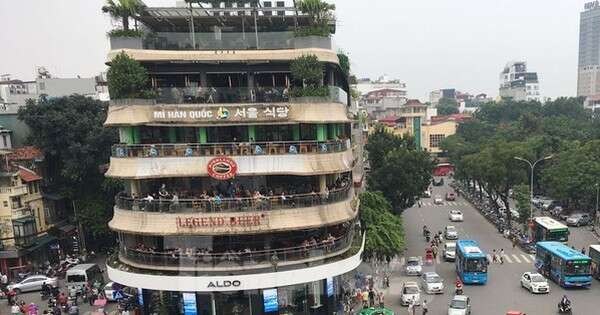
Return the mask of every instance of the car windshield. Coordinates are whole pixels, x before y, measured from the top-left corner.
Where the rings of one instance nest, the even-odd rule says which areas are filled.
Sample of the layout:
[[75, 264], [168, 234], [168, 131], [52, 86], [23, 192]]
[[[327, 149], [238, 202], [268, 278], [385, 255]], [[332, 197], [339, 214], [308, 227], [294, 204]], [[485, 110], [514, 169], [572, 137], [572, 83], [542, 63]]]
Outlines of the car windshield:
[[407, 263], [408, 266], [417, 266], [419, 265], [419, 261], [417, 260], [409, 260]]
[[84, 282], [86, 281], [86, 279], [84, 275], [69, 275], [67, 278], [67, 282], [69, 283]]
[[441, 278], [437, 275], [431, 275], [426, 277], [426, 282], [429, 283], [439, 283], [441, 282]]
[[450, 306], [451, 308], [456, 309], [466, 309], [467, 305], [466, 301], [462, 300], [452, 300]]
[[564, 268], [564, 271], [565, 275], [571, 276], [576, 275], [589, 275], [591, 271], [590, 268], [590, 262], [588, 261], [576, 261], [572, 262], [570, 260]]
[[456, 229], [453, 227], [447, 227], [447, 229], [446, 229], [448, 233], [452, 233], [456, 232]]
[[534, 275], [531, 275], [531, 282], [546, 282], [545, 278], [542, 276], [538, 274]]
[[402, 293], [407, 294], [414, 294], [418, 293], [418, 288], [413, 286], [407, 286], [405, 287], [404, 288], [404, 292]]
[[447, 247], [446, 245], [446, 250], [449, 251], [455, 251], [455, 245], [448, 245]]
[[477, 258], [473, 259], [468, 259], [466, 260], [466, 264], [465, 271], [468, 272], [487, 272], [487, 266], [486, 261], [482, 258]]

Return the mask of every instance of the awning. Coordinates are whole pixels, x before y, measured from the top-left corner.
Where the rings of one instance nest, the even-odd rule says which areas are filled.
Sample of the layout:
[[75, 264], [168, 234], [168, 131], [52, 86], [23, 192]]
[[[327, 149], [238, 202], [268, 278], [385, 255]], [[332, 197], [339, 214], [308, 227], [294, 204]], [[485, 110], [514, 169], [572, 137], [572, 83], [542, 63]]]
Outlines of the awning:
[[75, 225], [67, 224], [59, 227], [58, 228], [61, 232], [65, 233], [65, 234], [70, 232], [76, 229]]
[[13, 223], [21, 224], [22, 225], [28, 223], [32, 221], [35, 222], [35, 217], [34, 217], [30, 215], [28, 216], [15, 219], [13, 219]]
[[46, 247], [48, 244], [57, 240], [57, 238], [53, 236], [49, 235], [43, 235], [38, 237], [35, 241], [33, 245], [25, 249], [28, 253], [29, 253], [33, 252], [43, 247]]

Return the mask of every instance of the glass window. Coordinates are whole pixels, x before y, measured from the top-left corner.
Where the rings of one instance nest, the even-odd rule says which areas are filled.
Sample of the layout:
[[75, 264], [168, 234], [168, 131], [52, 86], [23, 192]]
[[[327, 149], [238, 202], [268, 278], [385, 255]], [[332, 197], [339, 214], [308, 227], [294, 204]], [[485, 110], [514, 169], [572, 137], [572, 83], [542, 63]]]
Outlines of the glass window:
[[476, 258], [478, 259], [468, 259], [467, 258], [465, 271], [468, 272], [487, 272], [487, 264], [485, 259], [481, 258]]
[[589, 275], [590, 273], [590, 262], [588, 261], [567, 261], [564, 270], [565, 275]]
[[443, 134], [433, 134], [431, 135], [430, 136], [430, 147], [435, 148], [439, 147], [442, 140], [445, 139], [445, 135]]

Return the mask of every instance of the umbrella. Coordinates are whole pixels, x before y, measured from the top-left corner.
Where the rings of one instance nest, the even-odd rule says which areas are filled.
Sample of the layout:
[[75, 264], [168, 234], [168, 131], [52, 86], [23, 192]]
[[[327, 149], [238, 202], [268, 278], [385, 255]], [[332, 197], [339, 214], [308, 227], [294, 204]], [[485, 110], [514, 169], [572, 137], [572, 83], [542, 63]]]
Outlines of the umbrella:
[[98, 306], [102, 307], [106, 305], [107, 304], [107, 300], [105, 299], [96, 299], [94, 302], [94, 306]]

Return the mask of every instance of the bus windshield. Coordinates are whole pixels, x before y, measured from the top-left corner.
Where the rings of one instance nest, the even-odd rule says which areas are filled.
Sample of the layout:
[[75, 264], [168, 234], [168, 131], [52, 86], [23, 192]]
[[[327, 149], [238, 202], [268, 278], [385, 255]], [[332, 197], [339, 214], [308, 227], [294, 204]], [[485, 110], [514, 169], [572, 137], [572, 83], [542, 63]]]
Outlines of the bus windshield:
[[547, 234], [546, 240], [549, 241], [553, 241], [566, 242], [568, 239], [568, 233], [569, 235], [568, 229], [562, 229], [558, 230], [548, 231]]
[[485, 258], [467, 258], [466, 261], [465, 271], [468, 272], [487, 272], [487, 259]]
[[564, 267], [564, 274], [568, 276], [589, 275], [591, 272], [590, 263], [589, 261], [585, 261], [577, 262], [568, 261], [566, 265]]

